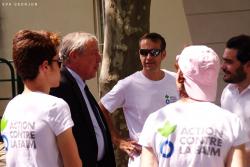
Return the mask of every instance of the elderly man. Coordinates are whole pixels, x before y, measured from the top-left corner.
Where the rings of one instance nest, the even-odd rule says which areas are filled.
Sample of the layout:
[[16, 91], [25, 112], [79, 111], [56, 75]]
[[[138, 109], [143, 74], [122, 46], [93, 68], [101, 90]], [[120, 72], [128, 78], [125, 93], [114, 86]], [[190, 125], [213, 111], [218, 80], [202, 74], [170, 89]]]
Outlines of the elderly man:
[[101, 60], [98, 47], [98, 42], [95, 36], [91, 34], [82, 32], [75, 32], [67, 35], [63, 38], [59, 53], [60, 57], [64, 59], [64, 65], [61, 70], [61, 79], [59, 87], [51, 91], [51, 94], [64, 99], [69, 105], [71, 112], [72, 118], [74, 122], [73, 133], [76, 140], [80, 156], [83, 162], [83, 166], [90, 167], [116, 167], [115, 162], [113, 149], [111, 139], [108, 128], [98, 105], [88, 88], [85, 81], [94, 78], [98, 69], [99, 64]]

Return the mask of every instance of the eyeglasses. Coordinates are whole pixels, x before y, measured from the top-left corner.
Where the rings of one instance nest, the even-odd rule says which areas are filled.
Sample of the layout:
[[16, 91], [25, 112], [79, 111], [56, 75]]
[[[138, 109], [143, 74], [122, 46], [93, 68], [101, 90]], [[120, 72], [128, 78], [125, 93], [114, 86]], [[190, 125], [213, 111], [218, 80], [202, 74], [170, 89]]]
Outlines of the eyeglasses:
[[60, 59], [54, 59], [50, 60], [53, 62], [57, 62], [58, 66], [61, 67], [61, 65], [63, 62], [63, 60], [59, 58]]
[[140, 49], [139, 51], [140, 55], [144, 56], [148, 56], [146, 55], [150, 54], [150, 56], [156, 57], [157, 56], [161, 53], [161, 49]]

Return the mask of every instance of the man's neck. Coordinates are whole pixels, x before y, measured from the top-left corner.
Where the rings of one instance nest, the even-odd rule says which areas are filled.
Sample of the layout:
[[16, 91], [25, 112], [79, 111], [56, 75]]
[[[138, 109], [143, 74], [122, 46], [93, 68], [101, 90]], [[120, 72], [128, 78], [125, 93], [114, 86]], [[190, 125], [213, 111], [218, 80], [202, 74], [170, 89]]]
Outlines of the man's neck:
[[149, 79], [155, 81], [156, 81], [160, 80], [164, 78], [165, 74], [162, 70], [154, 71], [148, 71], [142, 70], [143, 75]]
[[238, 89], [239, 93], [240, 93], [248, 87], [250, 83], [250, 77], [249, 77], [243, 81], [239, 83], [236, 83], [236, 85]]

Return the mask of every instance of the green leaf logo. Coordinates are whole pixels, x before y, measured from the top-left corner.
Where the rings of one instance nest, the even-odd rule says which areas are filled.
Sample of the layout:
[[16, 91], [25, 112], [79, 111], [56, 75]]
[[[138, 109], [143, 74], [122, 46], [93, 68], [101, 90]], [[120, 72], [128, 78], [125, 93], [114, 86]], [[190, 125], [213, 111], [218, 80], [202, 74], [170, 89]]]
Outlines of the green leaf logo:
[[1, 132], [6, 128], [7, 124], [8, 121], [6, 119], [2, 118], [1, 121]]
[[172, 133], [174, 132], [177, 126], [175, 125], [171, 125], [171, 123], [167, 121], [163, 126], [163, 127], [158, 129], [158, 131], [162, 136], [167, 137]]

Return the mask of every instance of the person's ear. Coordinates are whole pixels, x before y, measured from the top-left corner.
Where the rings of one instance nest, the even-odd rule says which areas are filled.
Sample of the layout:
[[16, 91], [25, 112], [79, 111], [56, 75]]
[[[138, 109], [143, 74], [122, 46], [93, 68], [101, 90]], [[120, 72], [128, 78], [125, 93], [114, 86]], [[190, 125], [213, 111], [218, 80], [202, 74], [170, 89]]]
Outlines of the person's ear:
[[243, 66], [247, 67], [244, 69], [246, 69], [248, 74], [250, 74], [250, 61], [249, 61]]
[[181, 77], [180, 75], [181, 73], [180, 69], [178, 69], [176, 75], [176, 85], [178, 90], [180, 91], [182, 86], [181, 80], [180, 76]]
[[49, 64], [47, 60], [43, 61], [43, 62], [39, 67], [39, 69], [43, 71], [48, 70]]
[[71, 63], [69, 64], [74, 64], [74, 63], [79, 61], [78, 58], [79, 57], [79, 53], [77, 51], [73, 51], [69, 53], [68, 58], [69, 61], [67, 61]]
[[77, 58], [78, 56], [78, 55], [77, 51], [73, 51], [69, 53], [69, 56], [70, 60], [73, 60]]
[[162, 60], [166, 58], [167, 56], [166, 50], [163, 50], [161, 54], [161, 56]]
[[250, 62], [249, 60], [246, 64], [247, 67], [250, 68]]

